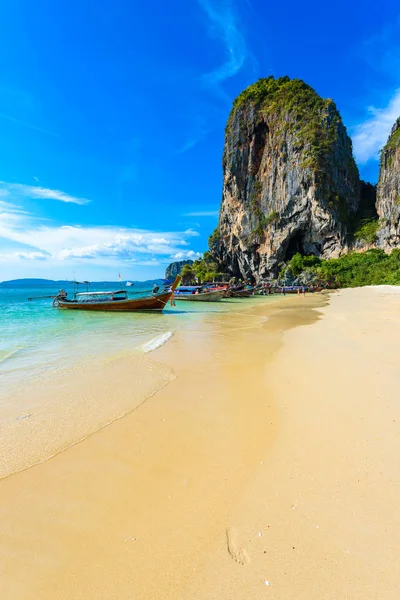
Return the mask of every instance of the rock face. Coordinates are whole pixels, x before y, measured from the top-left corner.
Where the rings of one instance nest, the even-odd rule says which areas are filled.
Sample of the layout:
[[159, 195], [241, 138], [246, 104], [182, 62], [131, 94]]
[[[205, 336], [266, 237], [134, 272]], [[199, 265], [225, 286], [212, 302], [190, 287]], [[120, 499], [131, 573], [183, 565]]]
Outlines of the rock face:
[[281, 262], [289, 259], [298, 251], [304, 254], [314, 254], [326, 258], [338, 256], [347, 249], [346, 238], [349, 224], [357, 211], [359, 200], [359, 175], [352, 153], [352, 144], [333, 101], [320, 98], [313, 89], [300, 80], [268, 77], [247, 88], [235, 101], [226, 128], [223, 162], [223, 193], [218, 230], [213, 235], [212, 251], [224, 268], [236, 276], [252, 277], [257, 279], [278, 273]]
[[175, 279], [176, 276], [181, 273], [183, 266], [187, 264], [193, 264], [193, 260], [184, 260], [182, 261], [174, 262], [170, 264], [167, 268], [165, 272], [165, 278], [168, 279]]
[[381, 161], [377, 193], [377, 209], [380, 220], [381, 226], [378, 232], [378, 245], [387, 251], [391, 251], [395, 247], [399, 247], [400, 243], [400, 116], [393, 127], [387, 143], [381, 153]]

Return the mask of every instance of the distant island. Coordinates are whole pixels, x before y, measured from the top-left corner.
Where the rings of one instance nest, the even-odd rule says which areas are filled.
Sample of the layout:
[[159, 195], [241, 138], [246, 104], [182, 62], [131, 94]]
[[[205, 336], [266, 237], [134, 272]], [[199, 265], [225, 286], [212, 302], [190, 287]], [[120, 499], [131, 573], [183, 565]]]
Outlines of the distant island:
[[187, 265], [192, 265], [194, 261], [190, 260], [183, 260], [181, 261], [177, 261], [172, 263], [166, 268], [165, 275], [165, 279], [170, 280], [175, 279], [175, 277], [181, 273], [183, 268]]
[[53, 280], [37, 278], [24, 278], [20, 279], [17, 279], [0, 282], [0, 286], [5, 287], [32, 287], [36, 286], [45, 287], [53, 287], [56, 285], [62, 287], [73, 283], [72, 281], [62, 280]]

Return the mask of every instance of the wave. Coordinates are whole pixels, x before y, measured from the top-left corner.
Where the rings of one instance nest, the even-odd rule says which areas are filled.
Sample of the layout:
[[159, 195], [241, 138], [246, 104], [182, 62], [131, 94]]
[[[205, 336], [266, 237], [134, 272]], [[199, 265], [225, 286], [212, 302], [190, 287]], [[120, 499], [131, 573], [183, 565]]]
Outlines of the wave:
[[146, 353], [150, 352], [158, 348], [164, 344], [172, 337], [173, 333], [169, 331], [158, 336], [147, 342], [140, 347], [141, 350]]
[[0, 353], [0, 364], [4, 362], [17, 354], [22, 348], [17, 348], [12, 350], [1, 352]]

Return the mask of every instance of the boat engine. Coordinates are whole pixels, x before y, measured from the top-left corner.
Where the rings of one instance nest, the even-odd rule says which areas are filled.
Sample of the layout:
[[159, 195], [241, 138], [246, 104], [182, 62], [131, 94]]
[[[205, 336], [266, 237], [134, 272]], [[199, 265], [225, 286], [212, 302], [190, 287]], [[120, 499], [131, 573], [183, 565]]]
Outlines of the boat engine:
[[52, 304], [53, 307], [57, 307], [59, 302], [59, 300], [65, 300], [67, 297], [67, 293], [64, 289], [60, 289], [57, 295], [57, 296], [54, 297]]

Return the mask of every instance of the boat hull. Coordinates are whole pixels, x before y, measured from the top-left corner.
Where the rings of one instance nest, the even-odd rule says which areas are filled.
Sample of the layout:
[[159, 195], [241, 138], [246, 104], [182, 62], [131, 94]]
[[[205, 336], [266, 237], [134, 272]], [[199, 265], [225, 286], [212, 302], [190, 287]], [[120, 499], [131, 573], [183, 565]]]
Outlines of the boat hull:
[[221, 301], [224, 296], [225, 298], [225, 291], [216, 291], [214, 292], [208, 292], [197, 294], [191, 294], [183, 295], [175, 294], [175, 301], [184, 301], [207, 302], [216, 302]]
[[149, 311], [153, 312], [158, 311], [162, 311], [167, 303], [171, 299], [172, 292], [165, 293], [143, 298], [122, 300], [116, 301], [94, 302], [58, 301], [58, 307], [61, 309], [77, 310], [96, 311], [119, 312]]
[[232, 289], [231, 293], [231, 297], [238, 298], [247, 298], [253, 295], [253, 291], [249, 290], [243, 290], [233, 291]]

